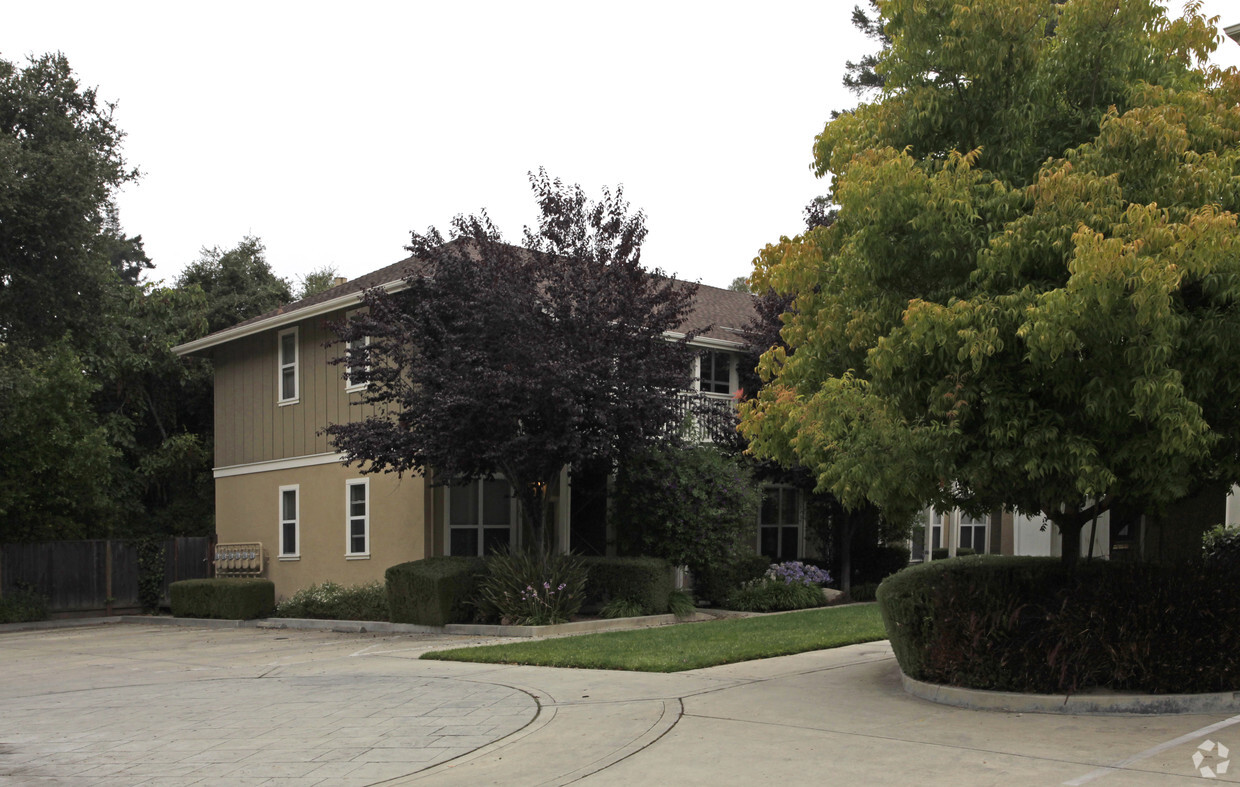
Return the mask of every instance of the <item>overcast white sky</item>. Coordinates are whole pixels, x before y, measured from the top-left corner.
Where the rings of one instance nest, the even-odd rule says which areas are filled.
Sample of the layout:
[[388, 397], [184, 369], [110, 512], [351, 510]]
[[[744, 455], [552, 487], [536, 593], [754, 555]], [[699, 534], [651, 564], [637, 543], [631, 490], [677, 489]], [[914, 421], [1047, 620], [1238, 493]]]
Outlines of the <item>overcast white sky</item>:
[[[746, 273], [762, 245], [801, 230], [802, 208], [827, 187], [810, 174], [811, 144], [833, 110], [853, 106], [855, 99], [839, 85], [844, 65], [872, 48], [848, 23], [855, 0], [808, 2], [449, 2], [218, 2], [208, 3], [66, 2], [8, 3], [0, 30], [0, 57], [19, 62], [27, 55], [62, 50], [84, 83], [118, 104], [115, 119], [126, 134], [125, 155], [144, 175], [119, 197], [124, 230], [143, 236], [158, 279], [170, 280], [206, 246], [230, 247], [248, 233], [262, 238], [275, 272], [291, 279], [328, 264], [350, 279], [403, 258], [409, 230], [446, 225], [453, 214], [486, 208], [511, 240], [536, 213], [525, 173], [540, 166], [596, 195], [604, 185], [623, 184], [630, 203], [647, 211], [650, 233], [642, 260], [683, 278], [721, 286]], [[1205, 0], [1205, 11], [1225, 24], [1240, 22], [1234, 0]], [[1240, 46], [1225, 40], [1215, 60], [1240, 67]]]

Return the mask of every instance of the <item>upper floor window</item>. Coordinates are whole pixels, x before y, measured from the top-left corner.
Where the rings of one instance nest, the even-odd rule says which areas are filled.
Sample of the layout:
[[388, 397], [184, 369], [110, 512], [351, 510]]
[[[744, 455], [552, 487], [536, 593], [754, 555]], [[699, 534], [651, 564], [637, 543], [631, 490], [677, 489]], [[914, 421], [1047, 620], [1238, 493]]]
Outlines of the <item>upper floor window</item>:
[[279, 558], [284, 559], [294, 559], [299, 557], [299, 485], [292, 485], [279, 487], [279, 514], [280, 518], [279, 541]]
[[699, 379], [699, 390], [708, 393], [728, 394], [732, 393], [731, 384], [731, 357], [729, 353], [711, 350], [703, 352], [700, 356]]
[[346, 540], [346, 557], [369, 557], [369, 508], [368, 479], [346, 481]]
[[298, 399], [299, 384], [298, 373], [298, 356], [299, 350], [298, 343], [298, 329], [295, 327], [279, 332], [278, 337], [279, 372], [278, 382], [279, 390], [279, 404], [294, 404]]
[[[361, 390], [367, 387], [367, 382], [354, 379], [352, 371], [355, 367], [352, 363], [346, 363], [346, 373], [345, 378], [347, 391], [354, 391]], [[370, 343], [370, 337], [366, 336], [359, 340], [346, 342], [345, 346], [347, 359], [356, 350], [368, 347]], [[369, 372], [371, 366], [363, 364], [355, 368]], [[346, 317], [351, 318], [357, 312], [346, 314]]]

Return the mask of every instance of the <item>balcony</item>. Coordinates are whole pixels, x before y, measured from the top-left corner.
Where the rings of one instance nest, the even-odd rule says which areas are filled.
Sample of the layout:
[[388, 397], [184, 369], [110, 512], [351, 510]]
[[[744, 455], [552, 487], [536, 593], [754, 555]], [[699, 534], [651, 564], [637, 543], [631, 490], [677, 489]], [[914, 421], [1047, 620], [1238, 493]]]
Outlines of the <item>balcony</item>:
[[738, 422], [737, 401], [732, 395], [707, 393], [695, 391], [681, 391], [677, 396], [678, 423], [685, 438], [696, 443], [711, 443], [722, 445], [736, 442], [740, 439], [735, 430]]

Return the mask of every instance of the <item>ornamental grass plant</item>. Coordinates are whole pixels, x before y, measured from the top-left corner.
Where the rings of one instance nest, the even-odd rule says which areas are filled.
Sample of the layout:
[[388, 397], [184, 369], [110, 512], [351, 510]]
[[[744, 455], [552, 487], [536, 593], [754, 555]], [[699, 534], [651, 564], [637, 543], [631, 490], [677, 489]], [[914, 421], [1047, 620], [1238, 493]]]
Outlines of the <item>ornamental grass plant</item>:
[[545, 555], [521, 551], [511, 551], [486, 558], [485, 574], [480, 583], [474, 604], [481, 620], [509, 625], [547, 625], [568, 622], [579, 610], [585, 597], [587, 570], [581, 558], [574, 555]]

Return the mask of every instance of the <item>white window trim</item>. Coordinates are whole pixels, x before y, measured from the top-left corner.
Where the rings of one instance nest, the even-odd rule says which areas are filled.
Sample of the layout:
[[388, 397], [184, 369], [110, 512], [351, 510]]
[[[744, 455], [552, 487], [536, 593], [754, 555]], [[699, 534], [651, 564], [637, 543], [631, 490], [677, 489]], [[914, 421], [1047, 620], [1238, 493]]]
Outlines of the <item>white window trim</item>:
[[[371, 555], [371, 543], [370, 524], [371, 502], [369, 490], [369, 479], [364, 478], [346, 481], [345, 510], [345, 532], [346, 544], [345, 557], [350, 560], [369, 559]], [[365, 510], [362, 518], [366, 548], [364, 552], [352, 552], [352, 525], [355, 518], [351, 510], [352, 487], [361, 486], [365, 489]]]
[[[300, 387], [299, 370], [300, 353], [299, 328], [295, 326], [277, 333], [277, 384], [278, 405], [283, 406], [295, 404], [299, 402]], [[293, 383], [294, 395], [287, 399], [283, 397], [283, 381], [285, 369], [291, 366], [293, 370]], [[293, 348], [293, 359], [291, 363], [286, 363], [283, 354], [284, 337], [290, 334], [294, 335]]]
[[[295, 561], [300, 559], [301, 538], [300, 533], [300, 497], [299, 484], [279, 486], [278, 493], [278, 521], [277, 544], [279, 552], [278, 559], [282, 561]], [[293, 522], [296, 551], [292, 553], [284, 553], [284, 527], [289, 521]], [[284, 519], [284, 496], [286, 491], [293, 491], [295, 503], [294, 512], [294, 518], [290, 520]]]
[[[369, 382], [353, 383], [348, 372], [350, 368], [346, 362], [345, 369], [345, 374], [346, 392], [351, 393], [366, 390], [369, 386]], [[345, 342], [346, 361], [348, 357], [348, 352], [353, 346], [353, 342]], [[370, 336], [368, 335], [362, 339], [362, 346], [367, 347], [370, 345]], [[350, 312], [346, 314], [346, 319], [351, 319], [358, 312]], [[368, 372], [371, 370], [368, 364], [364, 369]]]
[[[797, 492], [796, 499], [795, 525], [797, 530], [796, 545], [795, 551], [799, 559], [804, 559], [805, 553], [805, 512], [806, 500], [800, 489], [790, 484], [762, 484], [760, 489], [793, 489]], [[756, 549], [761, 555], [762, 527], [769, 527], [780, 528], [790, 526], [790, 523], [782, 522], [766, 526], [762, 522], [761, 504], [759, 506], [757, 518]]]
[[[451, 486], [445, 485], [443, 489], [443, 520], [442, 524], [443, 538], [443, 550], [445, 556], [454, 556], [451, 551], [451, 534], [453, 527], [451, 523]], [[515, 493], [511, 493], [509, 503], [509, 521], [510, 543], [514, 549], [520, 547], [521, 528], [519, 526], [519, 505]], [[475, 524], [471, 526], [478, 531], [479, 539], [479, 550], [483, 549], [483, 536], [482, 529], [487, 526]], [[481, 483], [485, 480], [500, 481], [506, 480], [502, 475], [497, 474], [488, 479], [476, 479], [468, 483]], [[481, 517], [483, 502], [481, 498], [481, 485], [479, 491], [478, 510]], [[465, 528], [470, 526], [460, 525], [455, 527]]]
[[962, 543], [962, 527], [969, 527], [971, 528], [982, 527], [984, 532], [983, 539], [983, 549], [975, 554], [988, 554], [989, 550], [991, 519], [991, 514], [982, 515], [979, 521], [972, 522], [967, 524], [963, 523], [964, 513], [957, 511], [955, 518], [955, 535], [954, 546], [952, 554], [954, 555], [956, 550]]

